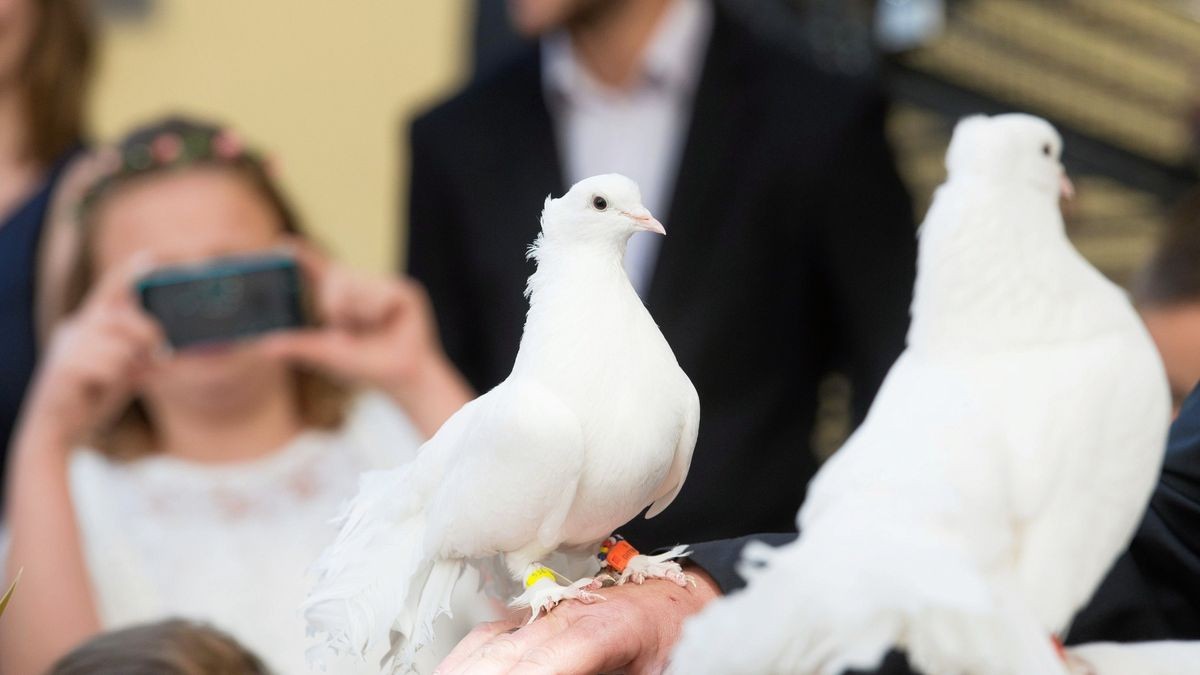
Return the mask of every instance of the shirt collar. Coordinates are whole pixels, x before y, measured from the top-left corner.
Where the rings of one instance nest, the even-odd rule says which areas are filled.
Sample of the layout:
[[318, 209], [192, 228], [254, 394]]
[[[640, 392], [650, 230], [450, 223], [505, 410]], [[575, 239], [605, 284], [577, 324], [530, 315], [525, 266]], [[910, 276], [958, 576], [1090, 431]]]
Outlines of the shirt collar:
[[[707, 0], [675, 0], [663, 17], [644, 53], [636, 88], [644, 87], [683, 96], [693, 93], [697, 85], [709, 36], [711, 32], [713, 8]], [[568, 99], [584, 92], [600, 92], [619, 93], [597, 82], [576, 59], [569, 34], [563, 29], [544, 37], [541, 42], [543, 86], [547, 92]]]

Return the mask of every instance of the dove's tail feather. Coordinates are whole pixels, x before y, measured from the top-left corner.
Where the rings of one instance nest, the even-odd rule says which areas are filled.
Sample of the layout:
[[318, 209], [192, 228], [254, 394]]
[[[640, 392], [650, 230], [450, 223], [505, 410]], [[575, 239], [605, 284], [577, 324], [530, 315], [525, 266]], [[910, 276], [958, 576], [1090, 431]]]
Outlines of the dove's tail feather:
[[465, 561], [455, 559], [426, 562], [410, 584], [413, 590], [402, 613], [394, 624], [390, 635], [391, 645], [381, 664], [383, 672], [406, 673], [411, 671], [418, 649], [432, 642], [435, 636], [434, 626], [439, 617], [452, 615], [451, 598], [455, 587], [465, 567]]
[[874, 670], [893, 647], [907, 651], [915, 668], [930, 675], [967, 672], [980, 675], [1064, 673], [1047, 634], [1033, 622], [1024, 622], [1018, 612], [996, 607], [990, 587], [965, 561], [955, 558], [952, 547], [921, 544], [899, 534], [912, 531], [911, 527], [888, 533], [877, 528], [840, 524], [839, 532], [807, 533], [802, 541], [780, 549], [751, 545], [744, 554], [743, 573], [751, 583], [745, 590], [713, 604], [688, 624], [670, 665], [673, 673], [748, 675], [759, 673], [837, 675], [849, 669]]
[[424, 554], [425, 521], [416, 498], [403, 498], [409, 466], [392, 470], [369, 472], [362, 477], [358, 495], [350, 501], [338, 520], [341, 528], [337, 537], [312, 567], [317, 580], [302, 608], [311, 634], [323, 635], [323, 644], [309, 653], [313, 660], [319, 660], [323, 651], [367, 657], [387, 637], [392, 645], [385, 658], [397, 672], [410, 671], [415, 652], [432, 640], [434, 623], [439, 615], [450, 612], [450, 597], [464, 565], [458, 560], [427, 560]]

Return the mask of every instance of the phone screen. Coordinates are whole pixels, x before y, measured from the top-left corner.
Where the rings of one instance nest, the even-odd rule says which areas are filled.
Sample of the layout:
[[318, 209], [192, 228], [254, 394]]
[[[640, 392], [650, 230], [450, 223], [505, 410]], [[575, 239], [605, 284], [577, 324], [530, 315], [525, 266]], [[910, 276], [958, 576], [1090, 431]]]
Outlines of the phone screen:
[[137, 289], [145, 310], [156, 318], [163, 328], [169, 343], [176, 348], [236, 341], [276, 330], [303, 327], [307, 322], [304, 310], [302, 276], [294, 260], [285, 256], [272, 256], [222, 258], [199, 264], [160, 269], [141, 279]]

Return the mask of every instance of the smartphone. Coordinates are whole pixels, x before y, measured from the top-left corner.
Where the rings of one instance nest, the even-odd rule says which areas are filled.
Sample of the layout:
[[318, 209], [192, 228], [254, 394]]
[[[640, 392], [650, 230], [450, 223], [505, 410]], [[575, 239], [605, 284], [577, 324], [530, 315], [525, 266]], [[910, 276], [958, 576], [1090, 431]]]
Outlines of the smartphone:
[[171, 346], [176, 349], [238, 341], [273, 331], [299, 328], [309, 325], [302, 274], [293, 258], [280, 254], [216, 258], [199, 264], [160, 268], [138, 280], [136, 290], [144, 309], [160, 323]]

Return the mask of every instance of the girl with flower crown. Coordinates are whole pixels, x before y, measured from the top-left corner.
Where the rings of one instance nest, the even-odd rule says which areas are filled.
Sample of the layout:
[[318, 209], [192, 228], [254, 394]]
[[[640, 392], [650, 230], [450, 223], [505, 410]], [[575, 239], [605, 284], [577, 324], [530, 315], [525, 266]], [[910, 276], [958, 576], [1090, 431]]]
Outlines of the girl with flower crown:
[[[412, 281], [354, 276], [306, 245], [289, 208], [260, 158], [229, 133], [210, 126], [173, 118], [137, 131], [123, 141], [81, 203], [77, 255], [65, 303], [69, 313], [58, 325], [26, 402], [12, 450], [7, 515], [11, 541], [4, 564], [7, 580], [24, 567], [23, 578], [0, 625], [0, 673], [38, 673], [78, 643], [99, 631], [174, 616], [209, 622], [239, 639], [281, 673], [304, 672], [306, 637], [298, 608], [308, 587], [304, 572], [334, 533], [328, 522], [355, 489], [359, 472], [401, 463], [473, 394], [440, 348], [425, 295]], [[283, 244], [295, 252], [315, 301], [318, 326], [210, 348], [167, 352], [160, 326], [139, 308], [133, 289], [137, 278], [154, 267], [278, 249]], [[431, 664], [491, 608], [468, 595], [454, 618], [461, 623], [441, 631], [444, 643], [425, 656]], [[330, 663], [335, 672], [378, 672], [375, 663]]]

